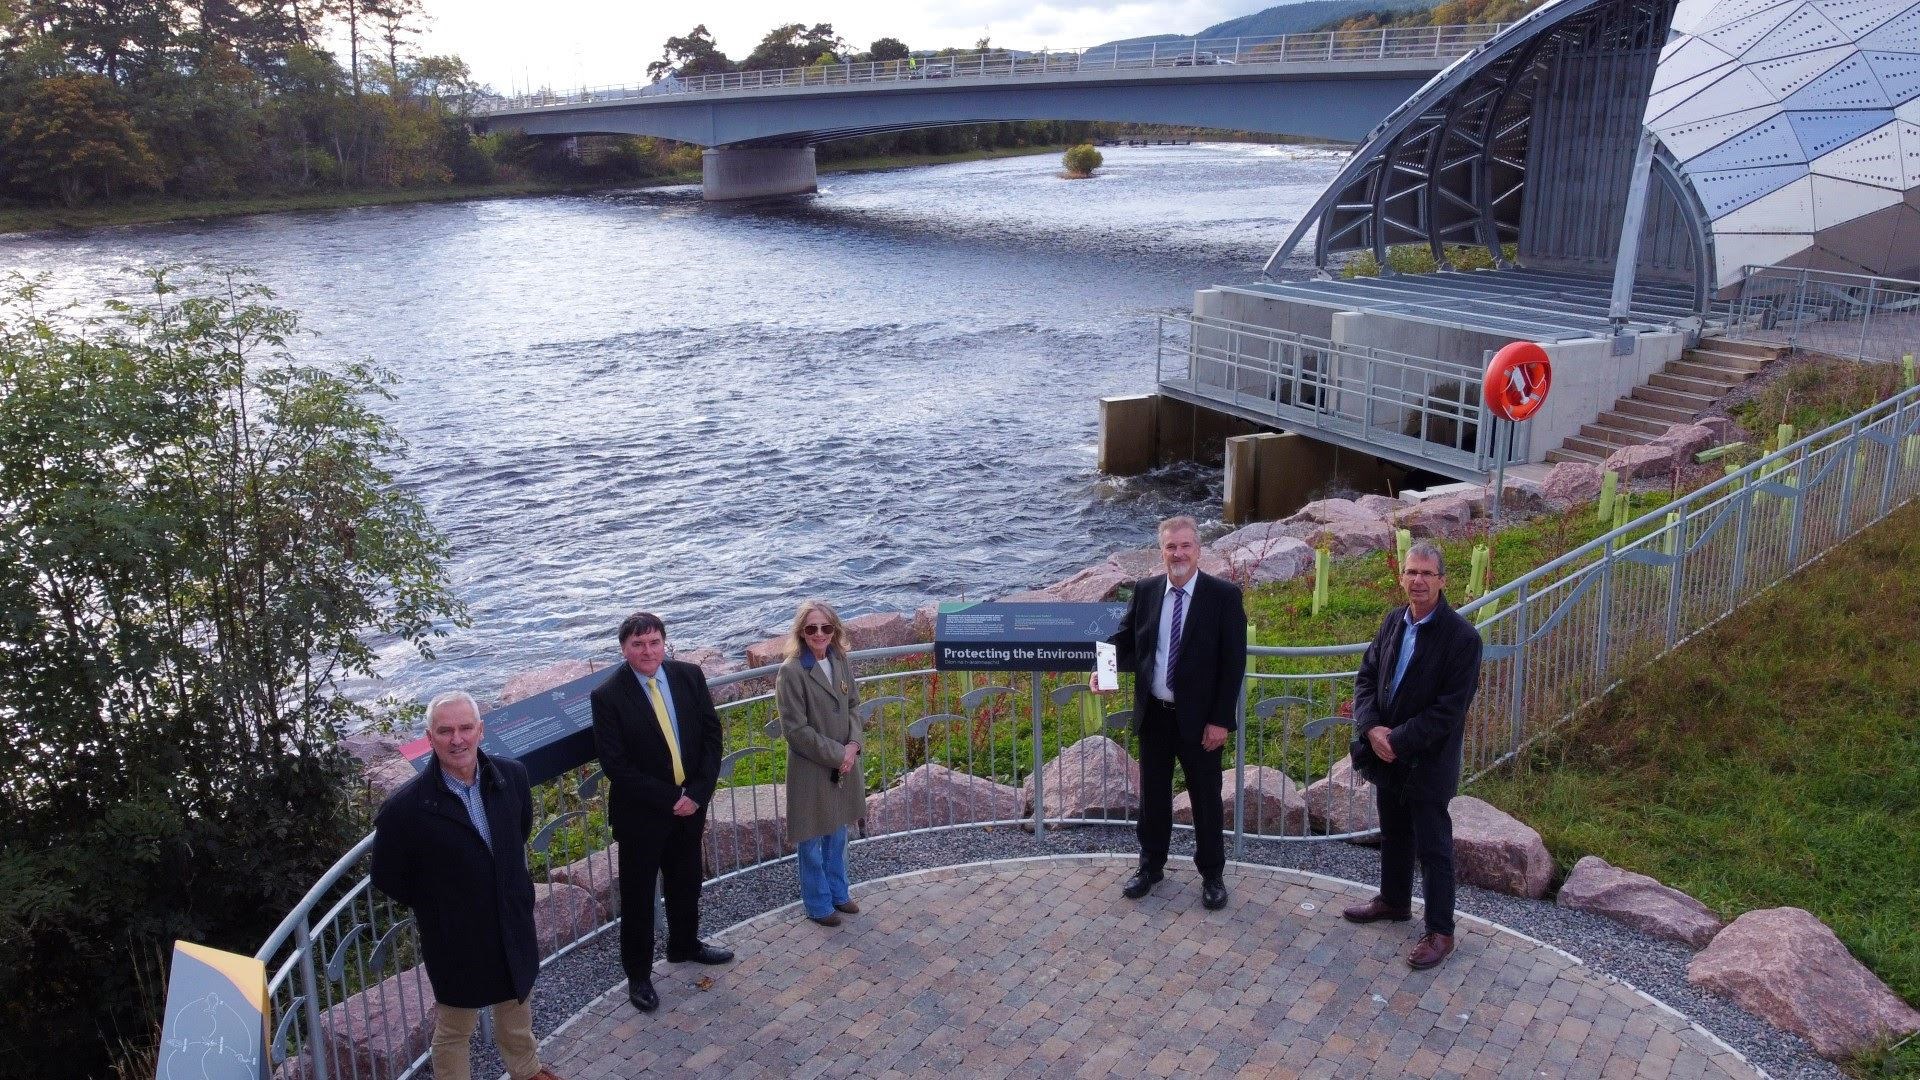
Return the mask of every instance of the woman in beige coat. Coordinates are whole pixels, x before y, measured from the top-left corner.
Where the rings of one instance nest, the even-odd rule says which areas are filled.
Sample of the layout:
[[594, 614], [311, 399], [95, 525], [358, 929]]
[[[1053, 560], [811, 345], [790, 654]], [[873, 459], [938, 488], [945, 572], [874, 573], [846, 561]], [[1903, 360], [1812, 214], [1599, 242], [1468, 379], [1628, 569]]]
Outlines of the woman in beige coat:
[[833, 927], [841, 922], [840, 913], [858, 913], [858, 906], [851, 901], [846, 865], [848, 826], [863, 817], [865, 793], [858, 760], [863, 736], [856, 710], [858, 699], [852, 670], [846, 654], [846, 633], [838, 614], [824, 601], [807, 600], [798, 607], [785, 649], [786, 659], [776, 678], [776, 701], [787, 744], [787, 807], [789, 834], [796, 842], [803, 905], [810, 920]]

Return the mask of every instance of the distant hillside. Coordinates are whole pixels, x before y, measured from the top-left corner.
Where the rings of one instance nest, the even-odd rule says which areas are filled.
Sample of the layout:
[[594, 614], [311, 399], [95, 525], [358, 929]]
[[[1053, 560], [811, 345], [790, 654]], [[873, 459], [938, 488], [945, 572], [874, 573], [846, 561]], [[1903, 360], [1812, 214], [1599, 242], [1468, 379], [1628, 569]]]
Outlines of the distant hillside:
[[1364, 29], [1383, 26], [1411, 26], [1511, 22], [1538, 5], [1542, 0], [1408, 0], [1303, 0], [1276, 6], [1210, 26], [1192, 35], [1168, 34], [1142, 36], [1105, 44], [1144, 44], [1241, 37], [1256, 37], [1337, 29]]

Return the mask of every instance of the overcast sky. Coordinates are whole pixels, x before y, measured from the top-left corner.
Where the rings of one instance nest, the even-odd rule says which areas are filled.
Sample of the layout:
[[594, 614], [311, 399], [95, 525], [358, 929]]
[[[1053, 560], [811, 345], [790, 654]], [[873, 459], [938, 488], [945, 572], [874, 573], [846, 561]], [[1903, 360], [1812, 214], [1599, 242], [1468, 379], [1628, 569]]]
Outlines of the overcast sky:
[[532, 86], [560, 88], [645, 81], [645, 65], [660, 57], [664, 41], [704, 22], [725, 54], [740, 60], [771, 27], [789, 22], [829, 22], [843, 39], [861, 50], [878, 37], [897, 37], [916, 49], [968, 47], [985, 35], [997, 46], [1031, 49], [1084, 47], [1112, 39], [1158, 33], [1192, 33], [1207, 26], [1270, 6], [1277, 0], [951, 0], [940, 3], [902, 3], [873, 0], [783, 0], [727, 0], [713, 7], [609, 0], [425, 0], [432, 20], [421, 46], [429, 53], [455, 53], [467, 61], [478, 78], [503, 93]]

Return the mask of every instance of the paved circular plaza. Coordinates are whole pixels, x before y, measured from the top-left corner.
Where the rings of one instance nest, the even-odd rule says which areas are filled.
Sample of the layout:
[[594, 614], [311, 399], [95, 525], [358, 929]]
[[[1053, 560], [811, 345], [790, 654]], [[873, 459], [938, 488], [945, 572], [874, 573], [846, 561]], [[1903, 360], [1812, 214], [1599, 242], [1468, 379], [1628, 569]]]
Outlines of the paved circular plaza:
[[1223, 912], [1205, 912], [1191, 863], [1173, 862], [1167, 880], [1139, 903], [1119, 895], [1133, 860], [1103, 856], [1035, 859], [943, 868], [862, 884], [853, 893], [863, 911], [835, 929], [812, 924], [793, 906], [747, 921], [716, 937], [739, 954], [728, 966], [660, 965], [654, 971], [661, 1009], [645, 1016], [627, 1004], [624, 983], [586, 1007], [547, 1042], [543, 1057], [568, 1080], [594, 1080], [687, 1069], [711, 1075], [972, 1077], [1218, 1074], [1289, 1077], [1752, 1077], [1759, 1075], [1739, 1055], [1664, 1006], [1543, 943], [1462, 916], [1455, 954], [1436, 970], [1413, 972], [1402, 959], [1419, 933], [1419, 922], [1355, 926], [1340, 918], [1340, 907], [1369, 898], [1370, 888], [1288, 870], [1237, 864], [1228, 868], [1232, 902]]

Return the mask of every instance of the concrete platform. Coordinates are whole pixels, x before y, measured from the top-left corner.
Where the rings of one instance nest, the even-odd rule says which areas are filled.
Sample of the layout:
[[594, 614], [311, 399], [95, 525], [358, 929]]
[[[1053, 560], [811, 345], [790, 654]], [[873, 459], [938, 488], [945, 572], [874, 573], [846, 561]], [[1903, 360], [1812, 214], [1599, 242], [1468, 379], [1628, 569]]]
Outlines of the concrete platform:
[[721, 1076], [1066, 1076], [1207, 1074], [1287, 1077], [1752, 1077], [1761, 1075], [1732, 1050], [1663, 1005], [1550, 946], [1485, 922], [1461, 917], [1458, 950], [1438, 969], [1413, 973], [1401, 959], [1419, 932], [1417, 923], [1357, 926], [1340, 919], [1339, 908], [1372, 895], [1369, 887], [1289, 870], [1237, 864], [1228, 870], [1232, 901], [1223, 912], [1204, 912], [1192, 864], [1175, 861], [1166, 882], [1140, 903], [1119, 896], [1133, 859], [1090, 856], [1008, 861], [929, 870], [855, 886], [862, 912], [835, 929], [811, 924], [794, 905], [741, 923], [717, 937], [740, 956], [725, 968], [662, 964], [654, 973], [663, 1006], [648, 1016], [629, 1007], [623, 983], [583, 1010], [546, 1041], [543, 1056], [561, 1077], [584, 1080], [682, 1070]]

